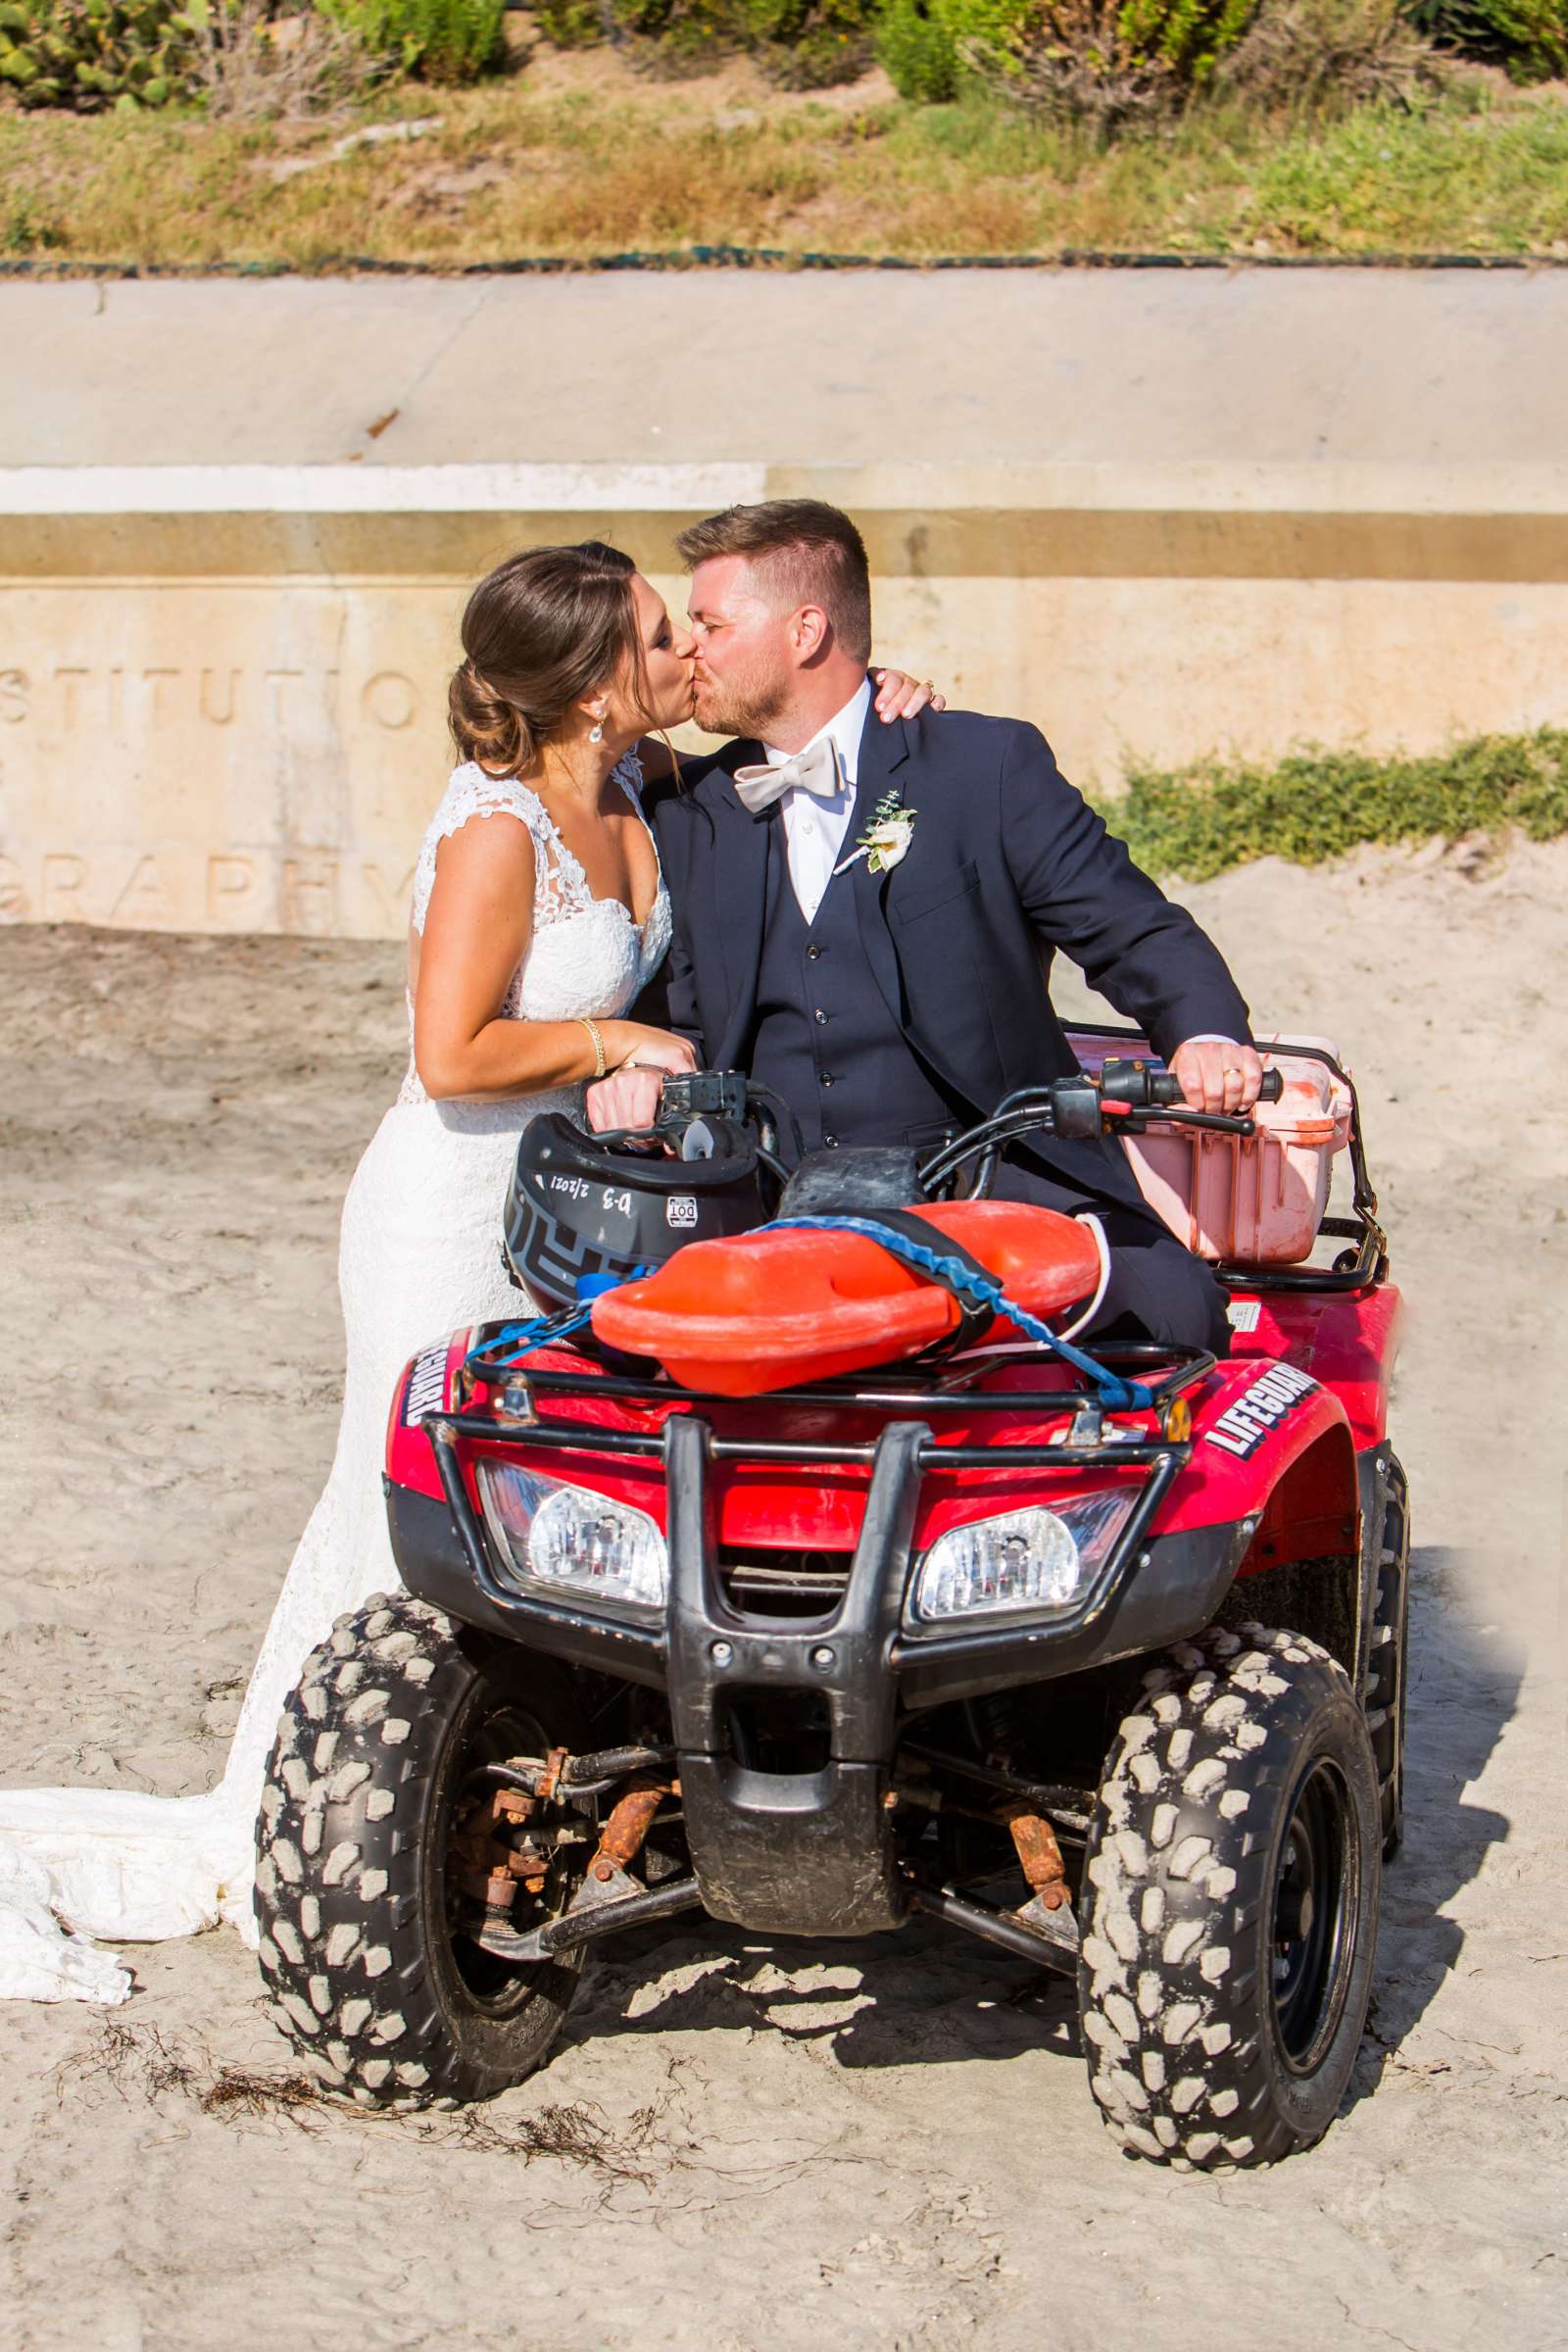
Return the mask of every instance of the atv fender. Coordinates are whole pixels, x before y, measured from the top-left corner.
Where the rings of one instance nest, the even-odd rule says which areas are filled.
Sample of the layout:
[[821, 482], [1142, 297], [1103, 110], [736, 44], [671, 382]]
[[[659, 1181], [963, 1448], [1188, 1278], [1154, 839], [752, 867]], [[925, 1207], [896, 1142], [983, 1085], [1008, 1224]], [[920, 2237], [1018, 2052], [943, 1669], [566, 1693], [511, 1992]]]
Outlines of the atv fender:
[[1287, 1623], [1321, 1643], [1355, 1680], [1364, 1665], [1370, 1596], [1375, 1589], [1375, 1571], [1369, 1579], [1363, 1531], [1368, 1526], [1371, 1495], [1362, 1466], [1385, 1447], [1358, 1447], [1341, 1396], [1291, 1364], [1256, 1359], [1234, 1366], [1195, 1418], [1193, 1459], [1173, 1495], [1167, 1525], [1186, 1525], [1211, 1509], [1250, 1530], [1223, 1614], [1228, 1622]]

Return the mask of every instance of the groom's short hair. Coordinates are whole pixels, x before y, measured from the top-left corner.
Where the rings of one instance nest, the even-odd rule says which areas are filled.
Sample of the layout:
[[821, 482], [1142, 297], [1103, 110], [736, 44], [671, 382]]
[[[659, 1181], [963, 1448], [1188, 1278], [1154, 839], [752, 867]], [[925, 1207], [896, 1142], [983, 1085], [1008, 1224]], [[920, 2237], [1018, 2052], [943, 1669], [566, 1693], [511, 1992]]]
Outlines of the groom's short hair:
[[794, 606], [810, 602], [824, 610], [843, 648], [855, 661], [868, 661], [871, 649], [870, 570], [862, 538], [851, 518], [832, 505], [809, 499], [789, 499], [735, 506], [678, 533], [675, 545], [688, 571], [716, 557], [741, 555], [761, 565]]

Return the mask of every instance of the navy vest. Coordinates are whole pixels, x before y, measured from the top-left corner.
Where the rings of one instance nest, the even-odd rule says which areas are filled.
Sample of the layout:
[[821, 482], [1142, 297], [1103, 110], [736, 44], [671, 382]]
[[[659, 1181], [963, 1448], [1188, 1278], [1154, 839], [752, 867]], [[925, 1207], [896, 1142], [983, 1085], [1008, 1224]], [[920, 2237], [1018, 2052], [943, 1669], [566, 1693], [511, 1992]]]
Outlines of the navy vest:
[[972, 1117], [912, 1050], [889, 1009], [862, 946], [850, 875], [832, 878], [810, 926], [807, 924], [790, 879], [783, 823], [775, 816], [769, 824], [765, 923], [748, 1068], [758, 1081], [773, 1089], [797, 1112], [807, 1152], [826, 1147], [936, 1142], [969, 1124]]

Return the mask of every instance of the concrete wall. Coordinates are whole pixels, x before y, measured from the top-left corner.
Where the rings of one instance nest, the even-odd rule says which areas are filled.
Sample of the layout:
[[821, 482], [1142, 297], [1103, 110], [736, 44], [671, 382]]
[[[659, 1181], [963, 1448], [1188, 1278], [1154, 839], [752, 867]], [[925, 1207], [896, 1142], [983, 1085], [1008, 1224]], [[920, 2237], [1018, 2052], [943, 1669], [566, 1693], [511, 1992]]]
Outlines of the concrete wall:
[[1217, 750], [1271, 755], [1297, 740], [1435, 748], [1454, 733], [1568, 720], [1568, 482], [1559, 466], [1211, 461], [1158, 466], [1119, 462], [782, 466], [37, 466], [0, 472], [0, 916], [165, 928], [397, 935], [404, 926], [412, 858], [447, 770], [443, 703], [463, 599], [473, 578], [518, 544], [601, 534], [629, 549], [674, 603], [684, 584], [668, 570], [673, 530], [730, 501], [810, 491], [855, 513], [873, 554], [879, 656], [937, 677], [956, 702], [1036, 719], [1077, 780], [1108, 787], [1138, 755], [1168, 764]]

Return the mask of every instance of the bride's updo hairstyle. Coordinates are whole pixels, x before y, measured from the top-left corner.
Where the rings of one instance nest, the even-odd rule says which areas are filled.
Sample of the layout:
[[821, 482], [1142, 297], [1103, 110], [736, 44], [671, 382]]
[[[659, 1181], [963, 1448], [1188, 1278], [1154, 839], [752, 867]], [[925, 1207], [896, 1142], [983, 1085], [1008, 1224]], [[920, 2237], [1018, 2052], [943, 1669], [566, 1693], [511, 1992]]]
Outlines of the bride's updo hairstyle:
[[459, 756], [498, 777], [517, 775], [564, 724], [582, 698], [624, 679], [640, 711], [649, 702], [643, 649], [631, 585], [637, 569], [629, 556], [600, 541], [531, 549], [510, 559], [479, 583], [468, 600], [460, 631], [466, 659], [453, 674], [449, 692], [449, 724]]

